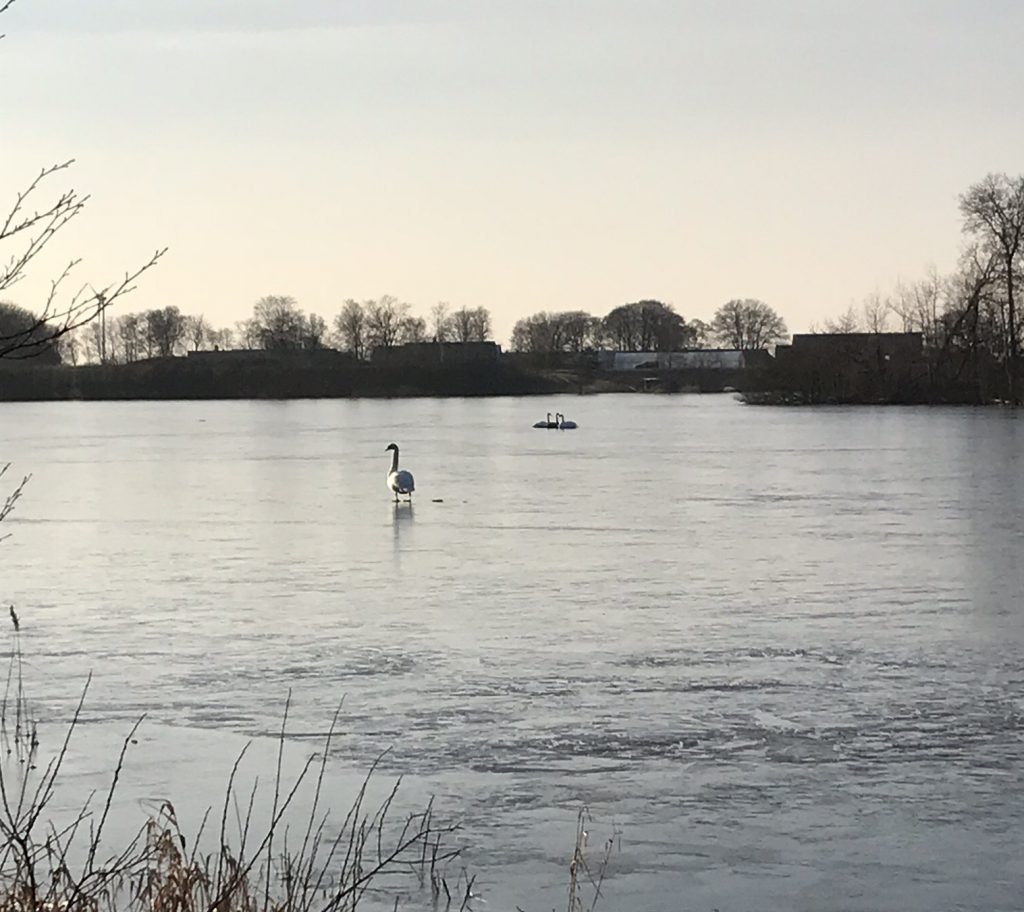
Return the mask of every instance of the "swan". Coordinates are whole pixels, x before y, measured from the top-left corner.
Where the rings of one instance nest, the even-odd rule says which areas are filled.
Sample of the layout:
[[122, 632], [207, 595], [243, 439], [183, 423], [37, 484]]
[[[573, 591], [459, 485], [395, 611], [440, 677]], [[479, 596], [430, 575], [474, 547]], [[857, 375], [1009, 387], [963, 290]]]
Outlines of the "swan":
[[557, 423], [551, 421], [551, 414], [550, 412], [546, 414], [546, 420], [536, 422], [533, 426], [534, 428], [549, 429], [557, 427]]
[[561, 413], [556, 413], [556, 427], [563, 430], [572, 429], [576, 429], [578, 426], [576, 422], [572, 421], [566, 421], [564, 417]]
[[391, 466], [387, 476], [387, 483], [389, 487], [395, 494], [395, 503], [399, 503], [399, 494], [407, 495], [410, 503], [412, 502], [412, 494], [415, 488], [414, 476], [407, 470], [399, 470], [398, 466], [399, 458], [399, 447], [394, 443], [390, 443], [384, 452], [393, 451]]

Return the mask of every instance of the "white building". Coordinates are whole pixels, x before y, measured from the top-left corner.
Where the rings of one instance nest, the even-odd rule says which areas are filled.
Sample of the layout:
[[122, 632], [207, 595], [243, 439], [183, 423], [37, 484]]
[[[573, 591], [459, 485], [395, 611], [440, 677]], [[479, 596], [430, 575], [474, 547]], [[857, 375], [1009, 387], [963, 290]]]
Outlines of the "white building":
[[677, 370], [692, 369], [737, 370], [750, 366], [746, 355], [759, 353], [749, 353], [739, 350], [694, 350], [679, 352], [598, 352], [600, 369], [613, 371], [644, 370]]

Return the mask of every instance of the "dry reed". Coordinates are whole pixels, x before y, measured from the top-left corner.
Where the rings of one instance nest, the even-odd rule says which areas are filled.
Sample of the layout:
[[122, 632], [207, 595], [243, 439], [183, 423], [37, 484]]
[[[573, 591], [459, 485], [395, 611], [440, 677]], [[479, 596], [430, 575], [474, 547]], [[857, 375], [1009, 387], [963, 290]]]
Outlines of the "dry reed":
[[[287, 736], [288, 704], [282, 720], [269, 823], [254, 836], [253, 817], [257, 799], [256, 783], [246, 794], [243, 816], [235, 781], [245, 750], [236, 758], [225, 790], [215, 846], [209, 851], [200, 850], [212, 811], [208, 810], [191, 842], [183, 833], [174, 805], [166, 800], [124, 844], [111, 850], [103, 836], [129, 750], [143, 718], [126, 735], [101, 802], [90, 796], [70, 821], [57, 826], [47, 814], [86, 700], [87, 683], [55, 756], [37, 773], [38, 739], [21, 734], [29, 718], [24, 697], [19, 624], [10, 656], [8, 682], [17, 721], [7, 757], [0, 765], [0, 909], [21, 912], [352, 912], [370, 895], [398, 906], [402, 897], [416, 893], [440, 909], [469, 909], [473, 882], [461, 868], [451, 877], [459, 851], [447, 844], [457, 825], [436, 822], [431, 801], [424, 810], [396, 819], [394, 805], [402, 781], [397, 779], [381, 803], [370, 802], [367, 794], [383, 755], [373, 764], [340, 822], [323, 803], [325, 777], [338, 721], [336, 712], [321, 750], [307, 759], [292, 783], [284, 781], [281, 757]], [[313, 797], [293, 849], [286, 814], [295, 806], [301, 785], [313, 778]], [[229, 823], [231, 809], [235, 809], [235, 833]]]

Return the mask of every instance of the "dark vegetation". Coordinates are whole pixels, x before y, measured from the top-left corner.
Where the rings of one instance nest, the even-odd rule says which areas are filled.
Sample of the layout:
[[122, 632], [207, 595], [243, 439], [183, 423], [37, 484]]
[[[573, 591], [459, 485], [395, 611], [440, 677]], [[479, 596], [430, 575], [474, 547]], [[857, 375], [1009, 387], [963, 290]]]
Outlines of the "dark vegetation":
[[286, 361], [237, 361], [230, 359], [200, 363], [184, 358], [155, 359], [123, 365], [87, 365], [76, 368], [59, 366], [41, 367], [28, 372], [0, 369], [0, 400], [18, 401], [143, 399], [333, 398], [358, 397], [471, 396], [532, 395], [572, 392], [627, 391], [633, 387], [614, 378], [561, 370], [536, 370], [506, 362], [488, 365], [420, 366], [379, 366], [351, 363], [340, 357], [299, 358]]

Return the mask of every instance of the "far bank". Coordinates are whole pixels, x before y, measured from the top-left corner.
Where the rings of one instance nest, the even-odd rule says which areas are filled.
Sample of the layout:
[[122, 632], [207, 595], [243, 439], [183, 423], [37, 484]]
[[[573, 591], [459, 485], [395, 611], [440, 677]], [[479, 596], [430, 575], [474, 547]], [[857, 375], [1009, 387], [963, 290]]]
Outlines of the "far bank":
[[719, 392], [740, 388], [741, 372], [722, 373], [709, 370], [607, 371], [585, 366], [532, 366], [505, 361], [487, 364], [417, 365], [378, 365], [359, 363], [325, 352], [287, 358], [157, 358], [125, 364], [69, 366], [0, 366], [0, 401], [125, 400], [195, 400], [226, 399], [466, 397], [647, 392]]

